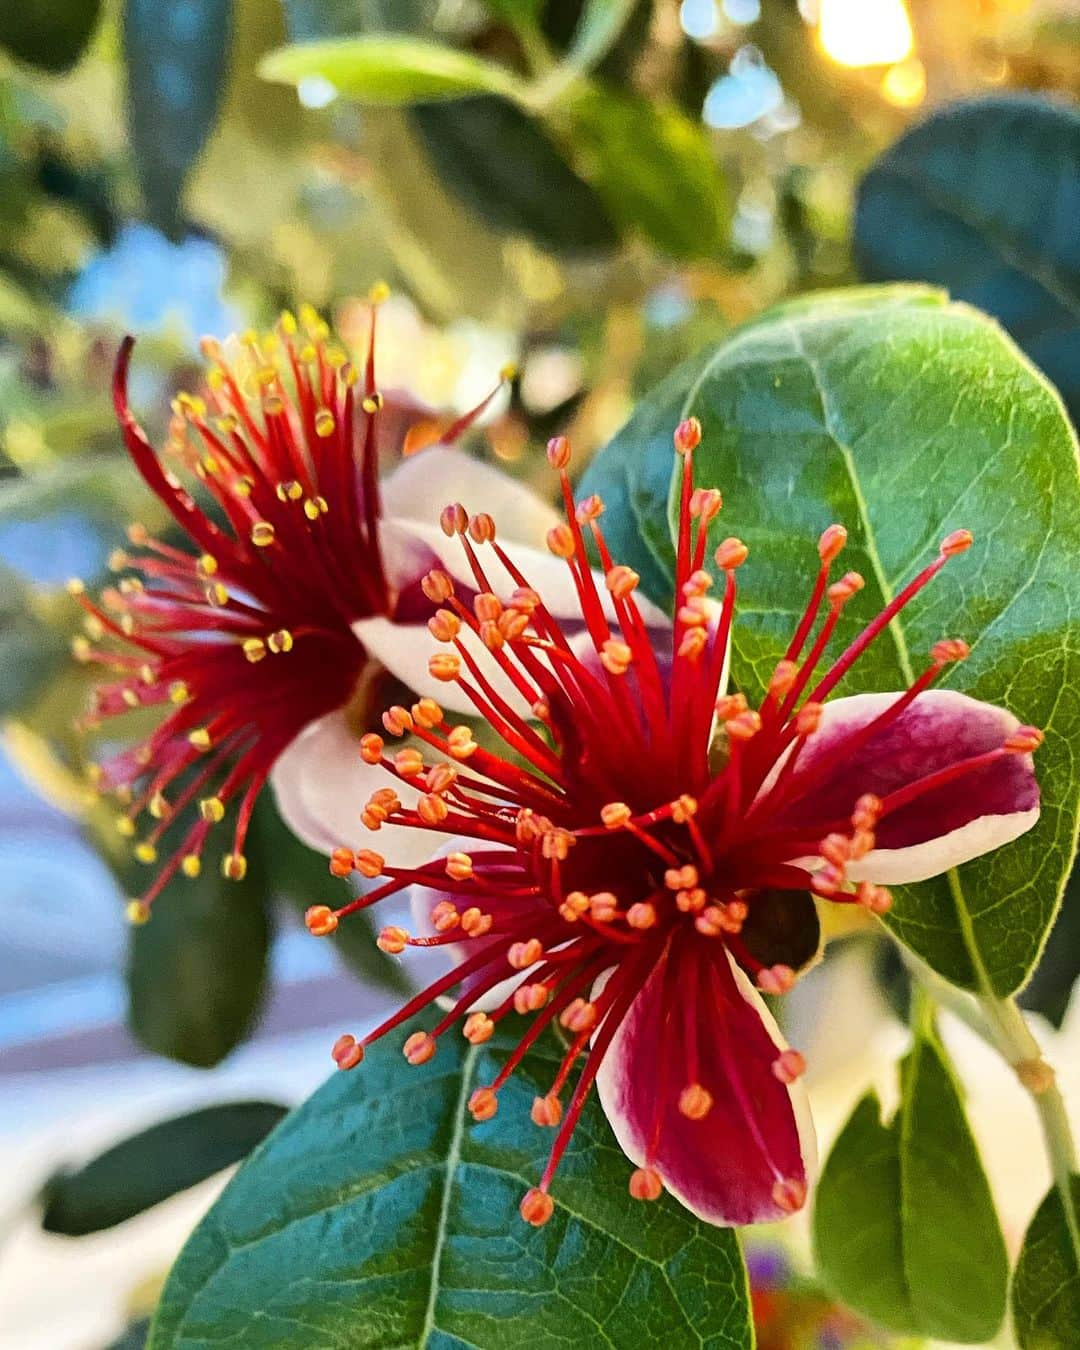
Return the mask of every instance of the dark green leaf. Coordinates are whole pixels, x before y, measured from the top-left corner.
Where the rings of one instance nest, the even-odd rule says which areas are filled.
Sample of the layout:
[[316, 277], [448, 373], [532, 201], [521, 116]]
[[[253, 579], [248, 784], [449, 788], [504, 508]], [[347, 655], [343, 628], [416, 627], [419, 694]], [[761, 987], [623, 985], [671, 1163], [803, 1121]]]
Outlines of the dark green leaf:
[[818, 1185], [813, 1216], [816, 1267], [825, 1284], [842, 1300], [892, 1332], [974, 1343], [994, 1337], [1004, 1315], [1008, 1277], [1007, 1255], [990, 1192], [952, 1075], [933, 1040], [920, 1036], [902, 1067], [902, 1101], [890, 1125], [882, 1125], [878, 1098], [872, 1091], [859, 1103], [833, 1148]]
[[147, 1343], [150, 1327], [149, 1319], [141, 1318], [131, 1322], [119, 1336], [107, 1346], [104, 1350], [143, 1350]]
[[261, 1101], [242, 1101], [211, 1106], [163, 1121], [118, 1143], [77, 1170], [56, 1174], [44, 1186], [42, 1226], [46, 1231], [67, 1236], [81, 1236], [115, 1226], [245, 1158], [287, 1112], [287, 1107]]
[[946, 107], [912, 130], [879, 159], [860, 186], [854, 241], [862, 273], [874, 280], [910, 279], [936, 282], [997, 317], [1029, 355], [1059, 387], [1076, 420], [1080, 418], [1080, 260], [1076, 224], [1080, 203], [1080, 110], [1035, 95], [990, 97]]
[[[1021, 1350], [1062, 1350], [1080, 1344], [1080, 1274], [1075, 1245], [1071, 1238], [1060, 1191], [1054, 1188], [1045, 1197], [1028, 1228], [1013, 1279], [1012, 1304], [1015, 1331]], [[1074, 1210], [1080, 1211], [1080, 1176], [1072, 1177], [1072, 1201]]]
[[670, 529], [657, 524], [670, 495], [671, 431], [683, 415], [696, 414], [704, 425], [704, 442], [696, 457], [698, 481], [723, 488], [727, 526], [750, 543], [751, 560], [740, 574], [741, 613], [734, 632], [734, 677], [739, 686], [759, 692], [785, 646], [817, 567], [813, 543], [826, 524], [840, 520], [851, 532], [844, 563], [863, 573], [867, 587], [846, 611], [836, 641], [845, 644], [934, 551], [945, 532], [964, 524], [977, 540], [864, 656], [841, 690], [903, 688], [939, 636], [964, 636], [972, 656], [946, 681], [1048, 730], [1038, 763], [1044, 810], [1038, 827], [1011, 846], [965, 868], [962, 876], [897, 889], [889, 923], [898, 936], [950, 981], [1006, 994], [1023, 984], [1038, 958], [1072, 862], [1077, 812], [1069, 733], [1080, 713], [1073, 659], [1080, 620], [1073, 577], [1080, 546], [1080, 505], [1075, 436], [1053, 391], [993, 322], [925, 287], [866, 288], [803, 299], [762, 316], [708, 353], [698, 355], [644, 402], [586, 475], [581, 489], [607, 494], [609, 482], [633, 512], [629, 520], [612, 519], [616, 556], [629, 535], [632, 566], [650, 554], [655, 566], [641, 576], [652, 592], [658, 569], [672, 575]]
[[36, 0], [30, 4], [17, 0], [0, 0], [0, 44], [16, 58], [54, 73], [70, 68], [83, 52], [98, 22], [102, 0]]
[[151, 1339], [152, 1350], [206, 1350], [232, 1337], [251, 1350], [295, 1345], [298, 1334], [310, 1345], [500, 1349], [518, 1346], [708, 1345], [713, 1350], [748, 1349], [753, 1343], [745, 1272], [734, 1232], [702, 1225], [667, 1196], [645, 1210], [626, 1193], [627, 1166], [595, 1101], [586, 1108], [558, 1177], [555, 1215], [543, 1229], [528, 1228], [517, 1215], [520, 1196], [539, 1176], [552, 1136], [528, 1123], [530, 1100], [549, 1085], [561, 1052], [550, 1040], [528, 1057], [502, 1093], [499, 1116], [479, 1127], [466, 1122], [465, 1103], [474, 1086], [489, 1081], [507, 1049], [505, 1039], [470, 1048], [460, 1037], [446, 1039], [432, 1063], [410, 1070], [398, 1052], [406, 1026], [373, 1051], [358, 1071], [336, 1075], [282, 1124], [242, 1168], [182, 1252], [163, 1293]]
[[1073, 991], [1080, 976], [1080, 869], [1075, 866], [1066, 888], [1061, 907], [1034, 974], [1023, 992], [1020, 1000], [1023, 1007], [1040, 1013], [1049, 1019], [1055, 1027], [1060, 1028], [1067, 1012]]
[[451, 99], [482, 92], [513, 96], [519, 84], [505, 69], [471, 54], [425, 40], [384, 34], [303, 43], [279, 49], [265, 57], [259, 67], [262, 78], [295, 85], [305, 78], [318, 77], [330, 82], [340, 93], [366, 103], [397, 105]]
[[163, 231], [175, 235], [180, 229], [180, 203], [185, 177], [200, 153], [216, 119], [229, 58], [232, 23], [232, 0], [187, 0], [182, 4], [161, 5], [158, 0], [126, 0], [123, 27], [129, 133], [138, 175], [149, 219]]
[[501, 98], [478, 97], [436, 106], [418, 106], [411, 111], [412, 121], [443, 184], [490, 226], [503, 231], [525, 235], [547, 249], [566, 254], [593, 253], [612, 248], [618, 240], [602, 198], [572, 170], [543, 129], [519, 108]]
[[580, 149], [582, 167], [603, 198], [613, 219], [623, 228], [640, 230], [665, 252], [677, 258], [715, 260], [726, 248], [728, 233], [728, 195], [702, 124], [690, 120], [674, 106], [594, 86], [573, 104], [574, 144]]
[[[247, 875], [240, 883], [223, 879], [214, 865], [211, 852], [199, 877], [192, 880], [178, 874], [155, 900], [151, 921], [133, 930], [127, 970], [130, 1028], [143, 1044], [155, 1052], [201, 1068], [215, 1065], [247, 1035], [257, 1014], [265, 986], [270, 925], [264, 901], [267, 880], [256, 854], [250, 857]], [[134, 894], [152, 878], [151, 869], [132, 862], [124, 879]]]

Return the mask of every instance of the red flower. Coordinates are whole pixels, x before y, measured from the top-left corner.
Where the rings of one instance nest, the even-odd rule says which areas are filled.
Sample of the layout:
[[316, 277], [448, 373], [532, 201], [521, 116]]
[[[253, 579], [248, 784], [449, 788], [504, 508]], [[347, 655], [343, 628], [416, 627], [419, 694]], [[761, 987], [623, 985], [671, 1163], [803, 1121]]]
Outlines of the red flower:
[[[391, 736], [410, 733], [431, 750], [393, 749], [376, 733], [362, 739], [361, 755], [400, 780], [369, 799], [363, 821], [372, 831], [401, 824], [453, 836], [424, 866], [398, 867], [370, 848], [338, 850], [337, 865], [387, 880], [336, 913], [321, 907], [308, 912], [311, 931], [328, 934], [345, 915], [411, 886], [422, 934], [384, 928], [382, 949], [446, 945], [455, 966], [362, 1041], [343, 1036], [333, 1051], [342, 1068], [355, 1066], [367, 1045], [457, 986], [457, 1000], [430, 1032], [413, 1032], [403, 1046], [410, 1063], [424, 1062], [456, 1023], [475, 1044], [512, 1010], [532, 1017], [527, 1031], [493, 1082], [474, 1091], [468, 1107], [478, 1121], [496, 1113], [499, 1090], [533, 1041], [555, 1020], [571, 1035], [571, 1045], [549, 1091], [533, 1103], [533, 1121], [556, 1130], [549, 1164], [521, 1205], [527, 1222], [543, 1224], [554, 1209], [548, 1189], [593, 1084], [634, 1171], [628, 1184], [634, 1197], [653, 1200], [665, 1188], [711, 1223], [741, 1224], [779, 1218], [803, 1206], [816, 1161], [799, 1053], [786, 1047], [758, 992], [783, 993], [797, 976], [786, 954], [799, 948], [773, 919], [805, 914], [808, 893], [882, 913], [891, 899], [880, 882], [923, 878], [1015, 837], [1039, 815], [1031, 753], [1042, 737], [1000, 709], [929, 686], [945, 665], [967, 654], [962, 641], [936, 643], [925, 671], [905, 693], [829, 699], [834, 687], [888, 623], [972, 537], [961, 529], [839, 657], [818, 672], [839, 615], [863, 582], [854, 572], [830, 580], [846, 531], [830, 525], [819, 542], [820, 567], [807, 608], [758, 708], [722, 689], [744, 543], [729, 537], [714, 550], [723, 593], [713, 602], [705, 563], [708, 531], [721, 506], [719, 492], [693, 486], [692, 459], [701, 429], [693, 418], [674, 432], [683, 465], [674, 622], [668, 651], [654, 651], [634, 571], [611, 560], [598, 521], [604, 507], [596, 497], [574, 505], [566, 472], [570, 447], [558, 437], [547, 452], [560, 473], [567, 517], [547, 538], [572, 582], [586, 639], [573, 641], [487, 517], [448, 506], [441, 524], [466, 557], [473, 587], [466, 598], [443, 568], [428, 574], [424, 590], [442, 605], [428, 625], [443, 648], [430, 657], [431, 674], [447, 689], [463, 691], [507, 746], [506, 757], [486, 750], [430, 698], [384, 715]], [[591, 535], [604, 573], [596, 578], [585, 560]], [[482, 649], [500, 673], [498, 686], [475, 655]]]
[[[94, 604], [78, 582], [71, 586], [87, 613], [87, 635], [75, 639], [75, 654], [114, 676], [97, 688], [88, 724], [145, 707], [160, 710], [150, 736], [115, 752], [95, 769], [95, 781], [122, 801], [119, 830], [134, 837], [143, 812], [151, 817], [134, 851], [148, 865], [164, 857], [146, 894], [128, 906], [132, 921], [145, 921], [156, 896], [176, 872], [197, 876], [209, 830], [233, 811], [232, 842], [221, 863], [227, 878], [245, 875], [244, 841], [257, 797], [272, 774], [283, 813], [295, 832], [315, 846], [327, 846], [328, 801], [369, 790], [386, 776], [362, 764], [355, 753], [358, 736], [376, 720], [391, 676], [402, 677], [393, 660], [433, 610], [419, 583], [438, 557], [411, 516], [426, 509], [425, 488], [441, 493], [464, 477], [486, 497], [503, 502], [511, 489], [498, 473], [446, 447], [486, 408], [491, 396], [445, 431], [439, 445], [402, 462], [380, 489], [377, 466], [385, 419], [402, 422], [375, 387], [373, 305], [369, 350], [363, 374], [354, 368], [314, 311], [302, 310], [303, 328], [287, 313], [273, 334], [202, 344], [210, 367], [204, 396], [178, 395], [164, 452], [154, 450], [127, 404], [127, 376], [133, 340], [121, 346], [114, 379], [114, 402], [129, 456], [189, 542], [181, 548], [135, 524], [128, 532], [134, 550], [117, 551], [111, 562], [124, 577]], [[537, 528], [551, 513], [536, 503]]]

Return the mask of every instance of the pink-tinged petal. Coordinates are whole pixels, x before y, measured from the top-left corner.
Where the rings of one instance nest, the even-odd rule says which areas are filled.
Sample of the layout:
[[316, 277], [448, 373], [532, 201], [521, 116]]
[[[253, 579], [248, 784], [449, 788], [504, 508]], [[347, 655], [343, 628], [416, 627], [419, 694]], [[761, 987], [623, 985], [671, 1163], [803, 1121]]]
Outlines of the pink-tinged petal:
[[[473, 957], [486, 948], [499, 953], [506, 949], [505, 939], [494, 936], [453, 943], [434, 951], [417, 949], [416, 955], [422, 955], [423, 964], [418, 971], [410, 964], [410, 973], [421, 983], [432, 982], [447, 970]], [[550, 916], [550, 907], [541, 900], [507, 899], [494, 889], [479, 906], [493, 918], [493, 931], [505, 931], [525, 918], [534, 909], [538, 922]], [[461, 912], [470, 904], [436, 887], [412, 885], [407, 892], [413, 932], [420, 936], [433, 936], [436, 931], [431, 912], [440, 901], [452, 899]], [[483, 994], [470, 1006], [471, 1010], [489, 1012], [500, 1006], [518, 985], [530, 977], [535, 966], [523, 971], [508, 971], [507, 978]], [[454, 852], [470, 853], [478, 847], [476, 840], [457, 836], [445, 842], [431, 856], [432, 861], [444, 859]], [[481, 972], [463, 981], [461, 993], [476, 985], [486, 976]], [[506, 851], [510, 859], [515, 853], [507, 846], [490, 843], [482, 845], [485, 851]]]
[[[601, 1102], [622, 1149], [636, 1165], [655, 1168], [667, 1189], [687, 1208], [709, 1223], [728, 1227], [788, 1217], [793, 1204], [778, 1202], [778, 1193], [803, 1199], [816, 1171], [816, 1141], [802, 1080], [784, 1083], [772, 1067], [787, 1048], [763, 1000], [720, 942], [683, 949], [671, 971], [662, 960], [635, 1000], [604, 1057], [597, 1080]], [[713, 1101], [704, 1117], [692, 1120], [678, 1108], [681, 1092], [694, 1083], [704, 1088]]]
[[519, 481], [502, 471], [453, 447], [435, 446], [406, 458], [382, 482], [382, 493], [385, 516], [428, 525], [436, 521], [442, 508], [449, 503], [460, 501], [470, 514], [486, 512], [495, 518], [501, 539], [544, 548], [546, 534], [561, 518], [552, 507]]
[[[805, 777], [805, 790], [775, 816], [776, 823], [806, 825], [812, 829], [848, 817], [858, 797], [867, 792], [883, 797], [925, 776], [1000, 747], [1020, 723], [1010, 712], [952, 690], [930, 690], [919, 695], [899, 718], [848, 753], [839, 753], [845, 741], [892, 705], [899, 694], [863, 694], [827, 702], [819, 729], [808, 741], [799, 759], [793, 786]], [[1010, 754], [964, 773], [883, 817], [877, 827], [877, 848], [846, 868], [850, 879], [892, 884], [925, 880], [1009, 842], [1030, 829], [1038, 819], [1040, 798], [1031, 754]], [[821, 776], [811, 776], [818, 761], [824, 763]]]
[[[404, 798], [409, 794], [399, 780], [378, 765], [367, 765], [359, 755], [358, 735], [351, 729], [340, 709], [311, 723], [293, 740], [276, 762], [271, 777], [278, 807], [289, 829], [308, 846], [329, 856], [337, 846], [378, 847], [379, 843], [361, 823], [360, 815], [370, 795], [381, 787], [393, 786]], [[394, 863], [400, 866], [412, 866], [426, 859], [441, 836], [426, 831], [394, 826]]]

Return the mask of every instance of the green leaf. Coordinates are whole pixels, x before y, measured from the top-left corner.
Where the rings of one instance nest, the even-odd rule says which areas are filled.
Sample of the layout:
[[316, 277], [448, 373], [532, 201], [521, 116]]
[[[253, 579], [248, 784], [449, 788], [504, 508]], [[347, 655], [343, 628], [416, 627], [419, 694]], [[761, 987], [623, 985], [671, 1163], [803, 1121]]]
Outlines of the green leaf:
[[614, 221], [625, 229], [639, 229], [664, 251], [678, 259], [715, 259], [726, 250], [729, 212], [727, 191], [702, 125], [692, 121], [676, 107], [594, 85], [572, 105], [575, 147], [580, 150], [582, 168], [603, 198]]
[[[152, 1051], [200, 1068], [215, 1065], [248, 1034], [259, 1009], [265, 985], [271, 926], [264, 902], [266, 877], [257, 855], [249, 856], [248, 872], [243, 882], [225, 881], [209, 855], [199, 878], [174, 877], [154, 902], [151, 921], [134, 929], [128, 959], [129, 1023], [136, 1037]], [[122, 879], [135, 895], [154, 875], [149, 868], [132, 862]]]
[[878, 160], [860, 185], [854, 244], [862, 273], [872, 280], [913, 279], [938, 283], [997, 317], [1020, 345], [1059, 388], [1076, 421], [1080, 419], [1080, 266], [1076, 251], [1076, 218], [1080, 179], [1080, 109], [1033, 95], [994, 96], [944, 107], [909, 132]]
[[86, 47], [97, 24], [101, 8], [101, 0], [36, 0], [31, 5], [16, 0], [0, 0], [0, 44], [18, 59], [53, 73], [65, 71], [74, 65]]
[[866, 588], [845, 611], [833, 650], [838, 652], [935, 550], [944, 533], [963, 524], [975, 531], [975, 548], [949, 566], [861, 660], [839, 691], [904, 688], [936, 639], [956, 635], [971, 643], [971, 658], [952, 670], [946, 683], [1009, 709], [1048, 732], [1037, 762], [1044, 809], [1038, 826], [1020, 840], [948, 878], [897, 889], [888, 922], [896, 935], [951, 982], [1006, 995], [1023, 984], [1039, 957], [1073, 859], [1078, 818], [1069, 739], [1080, 710], [1075, 658], [1080, 611], [1073, 577], [1080, 548], [1080, 498], [1076, 440], [1054, 391], [993, 322], [927, 287], [868, 287], [806, 298], [767, 313], [683, 367], [645, 401], [584, 477], [581, 491], [602, 493], [613, 481], [631, 519], [615, 522], [614, 554], [632, 529], [642, 536], [627, 559], [633, 566], [646, 550], [654, 566], [642, 576], [652, 593], [657, 571], [672, 576], [671, 519], [661, 528], [660, 512], [671, 505], [671, 429], [687, 414], [701, 418], [705, 439], [695, 457], [697, 480], [724, 490], [726, 528], [748, 540], [752, 558], [740, 573], [740, 607], [734, 634], [733, 675], [740, 687], [759, 692], [783, 651], [813, 581], [816, 536], [832, 520], [844, 523], [851, 533], [843, 562], [866, 576]]
[[137, 172], [149, 218], [158, 228], [174, 236], [180, 232], [180, 201], [185, 178], [200, 153], [215, 122], [228, 66], [232, 23], [232, 0], [191, 0], [163, 7], [157, 0], [126, 0], [123, 21], [124, 56], [127, 76], [128, 128]]
[[515, 97], [520, 85], [505, 69], [471, 54], [421, 39], [384, 34], [325, 40], [284, 47], [266, 56], [259, 65], [260, 74], [267, 80], [293, 84], [315, 76], [326, 80], [343, 94], [367, 103], [395, 105], [451, 99], [482, 92]]
[[68, 644], [59, 624], [46, 621], [43, 599], [37, 589], [12, 570], [0, 563], [0, 718], [11, 717], [32, 699], [69, 656]]
[[434, 1060], [419, 1068], [406, 1067], [398, 1051], [407, 1026], [376, 1047], [356, 1072], [336, 1075], [286, 1120], [242, 1168], [183, 1249], [163, 1292], [150, 1342], [153, 1350], [206, 1350], [231, 1338], [251, 1350], [294, 1345], [298, 1334], [310, 1345], [501, 1349], [516, 1346], [708, 1345], [711, 1350], [749, 1350], [753, 1343], [746, 1278], [735, 1233], [703, 1225], [667, 1196], [645, 1210], [627, 1195], [628, 1167], [595, 1100], [586, 1107], [559, 1175], [555, 1215], [543, 1229], [524, 1225], [516, 1207], [541, 1170], [552, 1135], [527, 1123], [531, 1098], [549, 1086], [561, 1053], [552, 1039], [530, 1054], [503, 1091], [496, 1119], [477, 1127], [468, 1121], [464, 1106], [474, 1086], [490, 1081], [509, 1044], [503, 1032], [485, 1046], [471, 1047], [459, 1037], [447, 1037]]
[[1059, 1030], [1064, 1020], [1080, 973], [1080, 867], [1075, 866], [1065, 889], [1062, 905], [1034, 974], [1022, 993], [1020, 1001], [1024, 1008], [1041, 1013]]
[[[1021, 1350], [1062, 1350], [1080, 1343], [1080, 1267], [1077, 1263], [1076, 1247], [1071, 1239], [1060, 1192], [1054, 1187], [1043, 1200], [1026, 1233], [1013, 1279], [1012, 1304], [1015, 1331]], [[1072, 1177], [1072, 1199], [1074, 1208], [1080, 1209], [1080, 1175]]]
[[902, 1067], [902, 1103], [890, 1124], [882, 1124], [877, 1094], [870, 1092], [857, 1106], [829, 1156], [817, 1188], [813, 1217], [816, 1268], [823, 1281], [839, 1298], [892, 1332], [976, 1344], [994, 1337], [1004, 1317], [1008, 1275], [1007, 1257], [993, 1201], [954, 1081], [937, 1045], [921, 1035]]
[[45, 1184], [42, 1226], [47, 1232], [69, 1236], [81, 1236], [113, 1227], [243, 1159], [287, 1113], [287, 1107], [262, 1101], [242, 1101], [209, 1106], [156, 1124], [120, 1142], [76, 1170], [57, 1173]]
[[514, 105], [500, 98], [478, 97], [436, 106], [418, 106], [411, 111], [411, 120], [443, 184], [486, 223], [498, 230], [527, 236], [541, 246], [562, 254], [591, 254], [613, 248], [618, 239], [602, 197], [573, 170], [540, 125]]
[[616, 42], [635, 8], [636, 0], [586, 0], [566, 60], [582, 71], [590, 70], [604, 59]]

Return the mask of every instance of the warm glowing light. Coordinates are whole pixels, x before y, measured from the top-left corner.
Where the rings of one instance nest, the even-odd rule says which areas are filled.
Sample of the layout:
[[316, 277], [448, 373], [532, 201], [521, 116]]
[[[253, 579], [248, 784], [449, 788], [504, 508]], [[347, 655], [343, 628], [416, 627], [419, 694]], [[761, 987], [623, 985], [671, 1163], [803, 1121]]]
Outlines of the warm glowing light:
[[913, 51], [913, 34], [910, 20], [903, 0], [820, 0], [819, 39], [826, 54], [838, 64], [850, 67], [886, 65], [904, 61]]
[[882, 93], [886, 100], [895, 106], [904, 108], [917, 106], [925, 99], [927, 85], [925, 67], [916, 57], [890, 67], [882, 80]]

